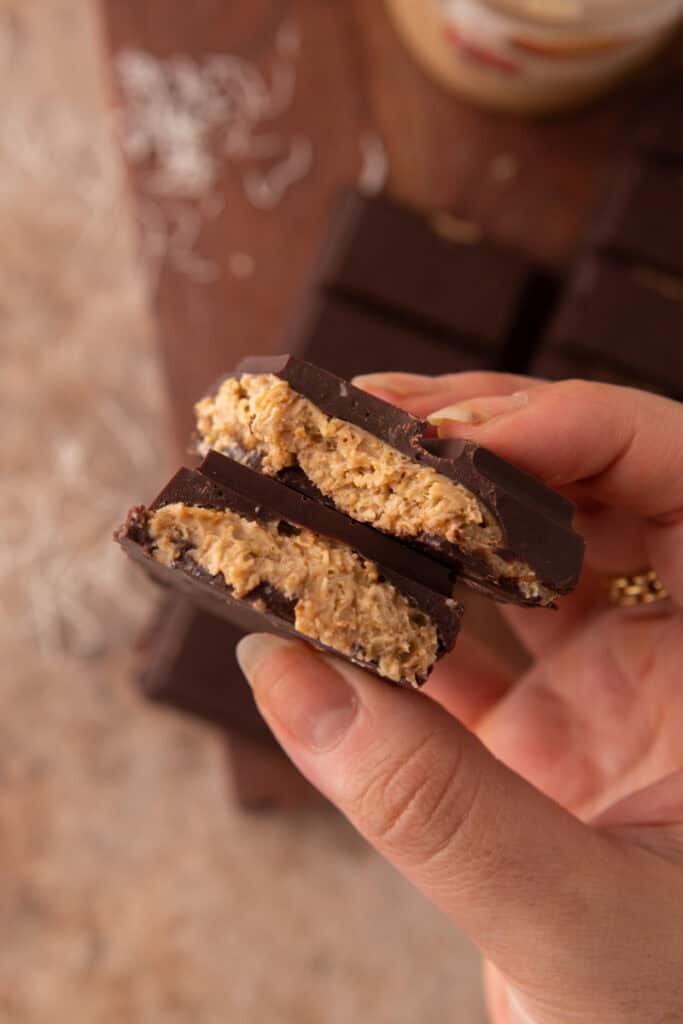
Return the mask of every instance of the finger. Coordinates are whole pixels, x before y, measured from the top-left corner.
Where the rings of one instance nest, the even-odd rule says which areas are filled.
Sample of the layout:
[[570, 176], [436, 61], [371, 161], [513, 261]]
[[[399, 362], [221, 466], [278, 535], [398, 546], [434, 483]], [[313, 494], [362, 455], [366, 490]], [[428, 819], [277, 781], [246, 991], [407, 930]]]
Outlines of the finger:
[[387, 372], [360, 376], [353, 379], [354, 385], [402, 408], [416, 416], [423, 418], [441, 407], [484, 395], [488, 396], [507, 395], [520, 389], [535, 386], [539, 381], [533, 378], [487, 371], [468, 371], [458, 373], [435, 376]]
[[[671, 591], [683, 600], [683, 408], [679, 403], [632, 389], [580, 381], [565, 381], [534, 387], [510, 397], [508, 410], [499, 405], [493, 417], [483, 421], [478, 413], [476, 399], [459, 410], [442, 410], [430, 417], [443, 436], [468, 436], [556, 488], [571, 486], [582, 488], [588, 498], [640, 518], [644, 523], [647, 556]], [[467, 414], [473, 418], [471, 424], [461, 422]], [[624, 545], [623, 556], [629, 560], [629, 549]]]
[[254, 635], [240, 642], [237, 653], [263, 715], [290, 757], [384, 855], [460, 925], [502, 969], [521, 979], [547, 969], [559, 950], [584, 949], [590, 914], [577, 912], [578, 905], [600, 915], [602, 897], [614, 872], [610, 843], [544, 797], [494, 759], [476, 739], [432, 701], [377, 681], [347, 664], [318, 656], [305, 645]]

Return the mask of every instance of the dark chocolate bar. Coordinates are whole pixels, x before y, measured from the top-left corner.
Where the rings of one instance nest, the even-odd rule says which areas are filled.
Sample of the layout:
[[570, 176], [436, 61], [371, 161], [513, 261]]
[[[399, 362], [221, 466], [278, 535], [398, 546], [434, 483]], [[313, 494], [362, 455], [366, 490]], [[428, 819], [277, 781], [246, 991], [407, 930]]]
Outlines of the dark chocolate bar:
[[594, 240], [603, 251], [636, 265], [645, 265], [683, 276], [683, 232], [680, 227], [683, 220], [683, 167], [673, 167], [633, 161], [625, 166], [620, 180], [614, 185], [610, 199], [596, 223]]
[[275, 746], [275, 741], [258, 710], [235, 657], [235, 646], [244, 633], [223, 619], [198, 609], [195, 604], [172, 593], [167, 595], [145, 637], [141, 652], [141, 667], [138, 677], [139, 688], [151, 701], [173, 706], [228, 731], [236, 731], [262, 743]]
[[603, 357], [589, 353], [556, 350], [543, 348], [538, 354], [533, 363], [532, 372], [534, 376], [551, 381], [574, 379], [588, 380], [653, 391], [658, 391], [658, 389], [646, 384], [634, 373], [623, 369]]
[[611, 264], [592, 259], [580, 266], [571, 282], [542, 349], [533, 366], [533, 372], [547, 377], [583, 376], [598, 380], [647, 388], [679, 397], [683, 396], [683, 284], [656, 271]]
[[650, 92], [646, 95], [640, 111], [634, 139], [635, 145], [646, 158], [677, 163], [683, 167], [683, 86], [679, 76], [676, 80], [659, 86], [656, 93]]
[[330, 294], [314, 294], [307, 299], [297, 318], [285, 333], [282, 348], [345, 378], [360, 374], [389, 369], [401, 372], [440, 374], [467, 370], [496, 368], [495, 356], [486, 350], [477, 351], [416, 326], [376, 310]]
[[[501, 534], [494, 550], [487, 552], [477, 539], [468, 550], [439, 533], [411, 532], [404, 528], [393, 532], [406, 542], [456, 569], [463, 579], [503, 600], [532, 605], [552, 603], [554, 597], [569, 592], [577, 582], [582, 561], [583, 541], [571, 528], [573, 505], [538, 481], [472, 442], [425, 442], [426, 423], [358, 389], [322, 369], [291, 356], [255, 357], [243, 361], [226, 381], [238, 380], [243, 391], [242, 375], [257, 377], [269, 374], [287, 383], [294, 394], [305, 398], [326, 417], [350, 423], [420, 467], [430, 470], [465, 489], [479, 506], [482, 528], [487, 516], [492, 518]], [[330, 493], [322, 493], [297, 462], [277, 474], [290, 486], [339, 507], [350, 516], [355, 512]], [[225, 437], [224, 450], [233, 457], [241, 458], [260, 469], [269, 454], [254, 443], [248, 451]], [[392, 494], [381, 492], [374, 496], [379, 508]], [[221, 448], [221, 438], [210, 436], [207, 443]], [[365, 519], [378, 526], [378, 518]]]
[[[304, 639], [325, 652], [338, 654], [371, 671], [407, 686], [423, 683], [435, 660], [454, 644], [462, 609], [451, 597], [453, 578], [440, 566], [403, 548], [400, 544], [277, 482], [212, 452], [199, 470], [180, 470], [147, 511], [142, 506], [132, 510], [116, 536], [130, 556], [141, 562], [150, 574], [161, 582], [175, 587], [212, 614], [221, 615], [242, 631], [267, 630]], [[222, 572], [213, 573], [194, 557], [195, 552], [173, 524], [173, 559], [164, 565], [154, 557], [159, 542], [150, 535], [150, 523], [155, 512], [176, 505], [208, 510], [228, 511], [260, 525], [276, 526], [276, 535], [291, 536], [305, 529], [320, 538], [332, 538], [378, 569], [369, 574], [378, 584], [386, 584], [402, 598], [406, 621], [415, 629], [415, 645], [423, 635], [436, 638], [437, 644], [414, 662], [420, 666], [413, 675], [399, 677], [393, 669], [382, 668], [382, 661], [395, 656], [388, 645], [376, 661], [366, 658], [360, 639], [347, 651], [295, 628], [296, 598], [290, 598], [267, 580], [253, 587], [241, 598], [235, 597]], [[396, 636], [396, 664], [400, 663], [406, 636]], [[441, 591], [423, 584], [423, 576]], [[401, 575], [407, 567], [414, 571], [410, 576]], [[349, 576], [349, 587], [355, 585]]]
[[481, 354], [486, 351], [498, 357], [521, 308], [530, 273], [529, 263], [515, 252], [482, 240], [476, 225], [466, 224], [443, 214], [428, 215], [383, 197], [369, 197], [351, 190], [340, 197], [317, 268], [320, 283], [325, 289], [396, 317], [459, 347], [465, 344]]
[[231, 794], [241, 808], [250, 811], [299, 808], [322, 804], [324, 800], [285, 755], [256, 707], [251, 690], [238, 665], [234, 650], [243, 633], [224, 620], [206, 612], [174, 591], [168, 593], [139, 645], [137, 684], [144, 695], [154, 703], [187, 713], [225, 732], [225, 750]]

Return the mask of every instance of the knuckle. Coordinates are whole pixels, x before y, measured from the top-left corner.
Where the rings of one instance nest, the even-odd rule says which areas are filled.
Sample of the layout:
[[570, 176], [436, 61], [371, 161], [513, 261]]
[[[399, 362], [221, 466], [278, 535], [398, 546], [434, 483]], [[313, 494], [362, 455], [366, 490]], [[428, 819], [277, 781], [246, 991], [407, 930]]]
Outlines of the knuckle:
[[462, 770], [462, 746], [438, 731], [423, 738], [419, 744], [399, 757], [387, 758], [380, 762], [357, 794], [355, 800], [355, 816], [373, 842], [387, 852], [400, 852], [402, 858], [424, 865], [449, 848], [461, 833], [470, 816], [476, 797], [476, 785], [470, 773]]

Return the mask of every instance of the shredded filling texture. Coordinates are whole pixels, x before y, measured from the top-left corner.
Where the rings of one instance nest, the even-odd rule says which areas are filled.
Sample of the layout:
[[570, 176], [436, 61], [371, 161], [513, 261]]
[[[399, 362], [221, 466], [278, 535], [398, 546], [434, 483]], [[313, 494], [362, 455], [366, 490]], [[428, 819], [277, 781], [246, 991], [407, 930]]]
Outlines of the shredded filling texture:
[[169, 567], [188, 557], [212, 576], [222, 576], [236, 598], [246, 598], [261, 585], [268, 584], [294, 603], [294, 626], [298, 631], [360, 661], [376, 664], [380, 673], [393, 681], [407, 681], [415, 685], [424, 680], [437, 656], [439, 644], [436, 627], [428, 616], [379, 574], [377, 566], [340, 541], [323, 537], [307, 529], [279, 531], [277, 523], [251, 520], [229, 510], [216, 510], [173, 503], [151, 513], [147, 524], [154, 559]]
[[201, 452], [214, 449], [244, 463], [258, 461], [260, 470], [273, 476], [285, 468], [300, 467], [311, 482], [343, 512], [378, 529], [400, 537], [420, 539], [430, 536], [442, 536], [468, 553], [483, 557], [494, 577], [512, 579], [525, 597], [550, 603], [555, 595], [540, 583], [534, 571], [524, 562], [506, 560], [496, 553], [502, 542], [501, 530], [490, 511], [465, 487], [415, 462], [366, 431], [343, 420], [326, 415], [308, 399], [295, 392], [288, 383], [271, 374], [245, 374], [240, 378], [226, 378], [216, 394], [197, 402], [196, 410]]

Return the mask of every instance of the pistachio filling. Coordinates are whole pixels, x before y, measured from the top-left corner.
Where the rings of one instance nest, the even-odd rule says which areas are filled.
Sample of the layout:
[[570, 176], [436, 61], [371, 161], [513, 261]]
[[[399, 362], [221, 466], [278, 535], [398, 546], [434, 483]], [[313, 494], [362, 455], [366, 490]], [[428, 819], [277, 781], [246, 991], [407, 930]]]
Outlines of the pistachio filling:
[[[147, 527], [154, 559], [169, 567], [186, 557], [213, 576], [221, 575], [235, 597], [244, 599], [266, 584], [293, 603], [294, 625], [299, 632], [359, 661], [375, 664], [382, 675], [395, 681], [405, 680], [415, 685], [425, 679], [437, 656], [439, 643], [436, 627], [428, 616], [379, 574], [378, 567], [345, 544], [316, 534], [308, 529], [280, 531], [276, 522], [249, 520], [232, 511], [201, 508], [175, 502], [150, 513]], [[255, 597], [256, 607], [265, 608], [263, 598]]]

